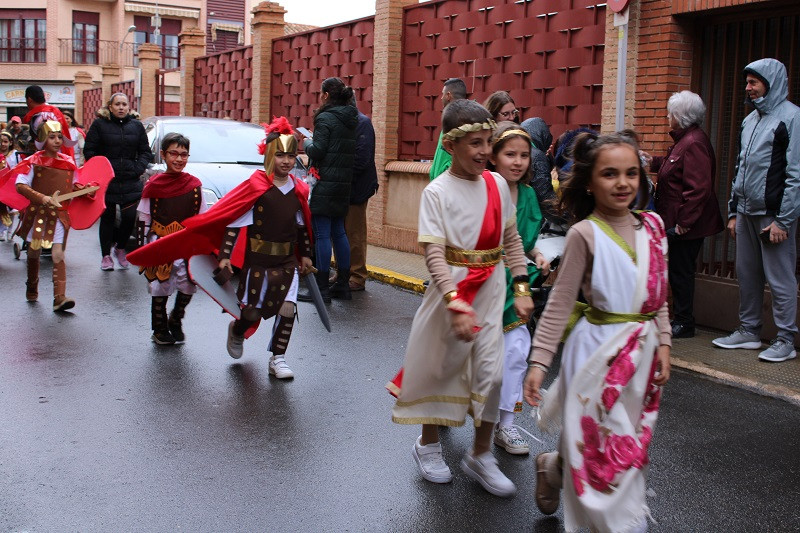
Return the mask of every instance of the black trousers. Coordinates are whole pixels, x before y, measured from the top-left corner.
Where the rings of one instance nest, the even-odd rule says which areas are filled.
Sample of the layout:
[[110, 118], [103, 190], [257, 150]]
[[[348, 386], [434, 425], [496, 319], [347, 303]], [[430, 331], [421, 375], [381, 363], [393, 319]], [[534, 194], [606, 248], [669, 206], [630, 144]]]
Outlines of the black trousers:
[[[102, 254], [104, 256], [110, 255], [111, 246], [115, 246], [120, 249], [126, 249], [127, 244], [136, 222], [137, 216], [136, 208], [140, 202], [138, 200], [127, 204], [119, 204], [107, 202], [107, 206], [100, 218], [99, 231], [99, 236]], [[120, 208], [121, 216], [119, 226], [116, 223], [116, 216], [117, 204]]]
[[704, 238], [686, 240], [675, 238], [670, 238], [668, 256], [668, 275], [673, 298], [673, 324], [694, 325], [693, 306], [695, 287], [695, 277], [697, 258], [703, 243]]

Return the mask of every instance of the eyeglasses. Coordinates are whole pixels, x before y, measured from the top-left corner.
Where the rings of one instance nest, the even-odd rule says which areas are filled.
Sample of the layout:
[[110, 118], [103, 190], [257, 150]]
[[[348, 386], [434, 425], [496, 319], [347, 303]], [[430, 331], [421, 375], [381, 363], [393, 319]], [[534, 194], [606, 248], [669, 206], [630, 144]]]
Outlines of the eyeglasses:
[[165, 152], [176, 159], [188, 159], [189, 155], [189, 152], [180, 152], [173, 150], [169, 150]]
[[519, 112], [517, 109], [512, 109], [514, 110], [502, 112], [504, 111], [497, 112], [499, 116], [505, 118], [511, 118], [517, 116]]

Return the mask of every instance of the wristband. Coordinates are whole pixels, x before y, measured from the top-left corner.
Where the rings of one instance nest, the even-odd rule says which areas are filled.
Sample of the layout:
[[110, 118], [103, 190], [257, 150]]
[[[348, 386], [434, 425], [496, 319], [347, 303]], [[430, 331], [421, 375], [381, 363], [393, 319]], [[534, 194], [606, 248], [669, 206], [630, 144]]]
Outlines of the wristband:
[[443, 295], [443, 299], [446, 305], [447, 304], [448, 304], [455, 299], [458, 295], [457, 291], [455, 290], [451, 290]]
[[545, 365], [541, 363], [532, 361], [528, 363], [528, 367], [531, 368], [537, 368], [541, 369], [546, 375], [549, 371], [549, 368]]
[[518, 292], [514, 292], [513, 295], [515, 297], [532, 297], [532, 293], [529, 291], [520, 291]]
[[527, 293], [526, 295], [530, 296], [530, 285], [528, 281], [513, 281], [513, 291], [515, 295], [525, 295], [522, 293]]

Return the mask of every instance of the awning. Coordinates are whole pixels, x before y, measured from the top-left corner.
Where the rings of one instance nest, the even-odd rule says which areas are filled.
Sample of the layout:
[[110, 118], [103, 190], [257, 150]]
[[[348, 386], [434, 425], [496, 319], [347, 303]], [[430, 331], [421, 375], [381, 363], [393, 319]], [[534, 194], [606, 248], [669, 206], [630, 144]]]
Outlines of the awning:
[[154, 15], [158, 14], [164, 16], [199, 19], [200, 17], [200, 9], [168, 7], [139, 4], [131, 2], [124, 2], [124, 8], [126, 12], [143, 13]]

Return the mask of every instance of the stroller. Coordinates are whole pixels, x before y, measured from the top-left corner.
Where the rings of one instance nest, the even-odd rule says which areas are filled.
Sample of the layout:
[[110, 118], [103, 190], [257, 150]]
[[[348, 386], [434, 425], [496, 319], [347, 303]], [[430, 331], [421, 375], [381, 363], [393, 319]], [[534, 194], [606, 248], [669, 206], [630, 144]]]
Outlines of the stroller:
[[[547, 221], [536, 242], [536, 246], [550, 263], [551, 267], [551, 272], [556, 270], [558, 266], [565, 247], [566, 236], [566, 227]], [[531, 289], [534, 305], [534, 310], [528, 323], [528, 328], [532, 337], [535, 331], [537, 322], [541, 317], [552, 289], [551, 285], [544, 286], [547, 276], [539, 276], [535, 281]], [[532, 264], [532, 260], [528, 259], [529, 263]]]

